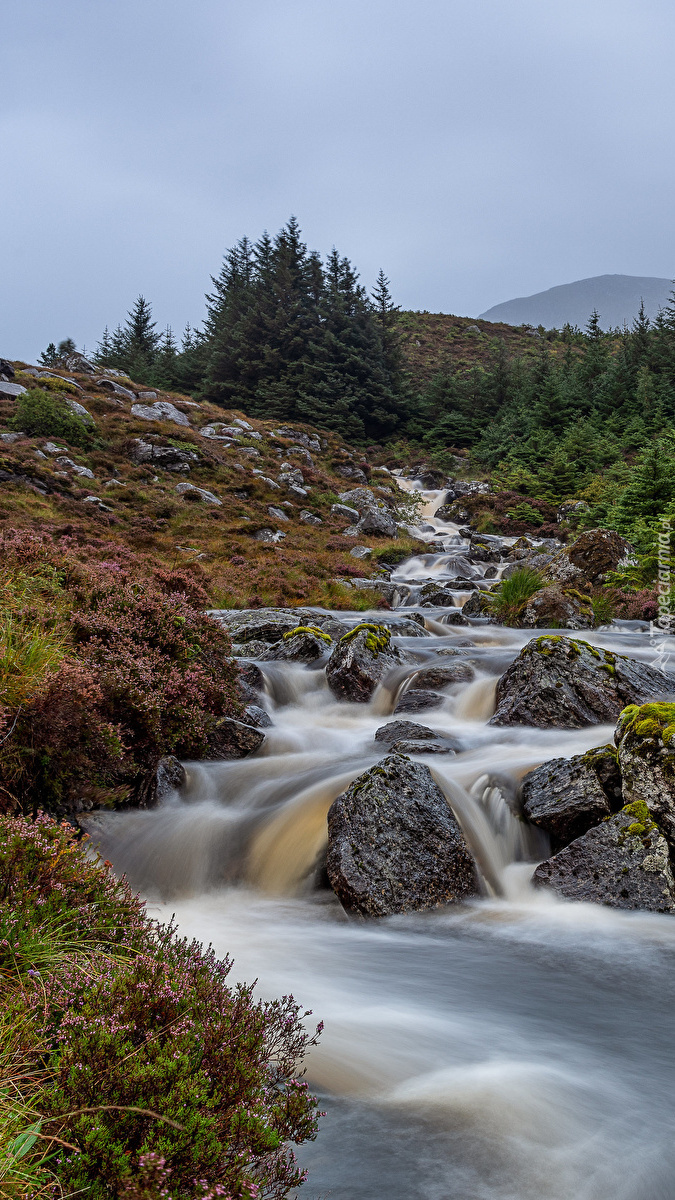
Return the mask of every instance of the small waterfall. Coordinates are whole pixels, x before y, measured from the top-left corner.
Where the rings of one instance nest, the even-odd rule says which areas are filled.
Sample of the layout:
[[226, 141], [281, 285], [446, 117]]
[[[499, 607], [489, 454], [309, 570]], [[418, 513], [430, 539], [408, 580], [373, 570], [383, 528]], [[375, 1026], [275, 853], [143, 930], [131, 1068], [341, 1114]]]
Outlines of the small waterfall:
[[495, 676], [475, 680], [460, 692], [455, 701], [454, 710], [457, 717], [466, 720], [486, 722], [494, 714], [496, 707], [496, 688], [498, 680]]

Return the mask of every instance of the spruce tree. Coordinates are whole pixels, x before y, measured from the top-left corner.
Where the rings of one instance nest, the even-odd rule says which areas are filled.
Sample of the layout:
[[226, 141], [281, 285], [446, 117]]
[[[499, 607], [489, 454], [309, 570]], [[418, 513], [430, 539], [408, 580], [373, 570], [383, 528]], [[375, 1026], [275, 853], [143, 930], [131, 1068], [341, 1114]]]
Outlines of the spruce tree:
[[38, 361], [41, 365], [48, 367], [54, 366], [58, 363], [59, 359], [56, 346], [53, 342], [50, 342], [45, 350], [41, 352]]

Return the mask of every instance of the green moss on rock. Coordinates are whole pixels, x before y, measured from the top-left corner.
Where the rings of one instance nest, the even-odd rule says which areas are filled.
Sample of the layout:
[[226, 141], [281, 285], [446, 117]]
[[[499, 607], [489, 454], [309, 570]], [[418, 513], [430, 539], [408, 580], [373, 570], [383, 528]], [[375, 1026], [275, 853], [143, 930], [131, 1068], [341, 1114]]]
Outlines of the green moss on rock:
[[317, 637], [329, 644], [332, 642], [332, 637], [317, 627], [313, 626], [299, 626], [283, 634], [282, 641], [287, 641], [296, 636], [305, 634]]
[[675, 736], [675, 703], [660, 702], [641, 705], [630, 705], [620, 714], [616, 737], [620, 740], [630, 735], [643, 739], [660, 740], [667, 747], [672, 747]]
[[362, 622], [339, 640], [343, 644], [347, 644], [352, 641], [362, 632], [366, 632], [365, 644], [367, 649], [376, 656], [381, 652], [385, 652], [389, 647], [391, 639], [390, 631], [384, 626], [368, 622]]

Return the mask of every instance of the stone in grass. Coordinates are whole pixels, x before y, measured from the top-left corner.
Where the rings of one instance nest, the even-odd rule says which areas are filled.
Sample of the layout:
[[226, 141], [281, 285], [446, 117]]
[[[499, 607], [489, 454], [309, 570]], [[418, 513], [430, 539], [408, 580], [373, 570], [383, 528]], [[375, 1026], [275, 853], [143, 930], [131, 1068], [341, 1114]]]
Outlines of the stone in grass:
[[162, 422], [169, 421], [184, 426], [189, 426], [189, 421], [187, 416], [168, 401], [159, 401], [151, 405], [133, 404], [131, 408], [131, 414], [144, 420]]
[[369, 700], [377, 687], [394, 668], [410, 661], [406, 652], [392, 644], [390, 632], [385, 626], [367, 622], [358, 625], [340, 639], [333, 650], [326, 668], [326, 676], [329, 687], [338, 699], [350, 701], [365, 702]]
[[529, 641], [497, 683], [497, 709], [489, 724], [505, 726], [521, 724], [544, 728], [579, 728], [615, 720], [626, 705], [664, 698], [673, 691], [672, 684], [663, 673], [635, 660], [595, 647], [584, 641], [556, 635], [546, 635]]
[[610, 804], [596, 774], [583, 754], [569, 758], [561, 758], [548, 761], [526, 775], [522, 783], [523, 814], [526, 819], [549, 834], [554, 852], [581, 836], [610, 814]]
[[626, 806], [619, 812], [607, 818], [536, 868], [532, 882], [537, 886], [550, 888], [568, 900], [589, 901], [621, 909], [635, 909], [666, 913], [675, 913], [675, 884], [669, 860], [667, 844], [645, 803], [637, 801]]
[[314, 514], [306, 510], [302, 510], [299, 515], [300, 521], [313, 526], [317, 526], [323, 523], [321, 518]]
[[332, 803], [328, 816], [327, 874], [332, 887], [346, 911], [357, 916], [374, 918], [432, 908], [462, 901], [478, 894], [475, 866], [458, 823], [427, 767], [393, 753], [356, 779], [348, 789]]
[[222, 501], [211, 492], [205, 489], [199, 488], [187, 481], [183, 481], [175, 486], [175, 491], [179, 494], [191, 493], [193, 498], [206, 503], [214, 504], [218, 506], [222, 506]]
[[372, 549], [365, 546], [358, 545], [349, 550], [350, 556], [360, 559], [364, 559], [370, 557], [372, 553]]
[[290, 520], [288, 514], [278, 507], [273, 506], [269, 506], [267, 510], [269, 515], [276, 520], [286, 521]]
[[336, 503], [331, 506], [331, 515], [344, 518], [353, 523], [358, 522], [360, 514], [359, 514], [358, 510], [343, 504]]

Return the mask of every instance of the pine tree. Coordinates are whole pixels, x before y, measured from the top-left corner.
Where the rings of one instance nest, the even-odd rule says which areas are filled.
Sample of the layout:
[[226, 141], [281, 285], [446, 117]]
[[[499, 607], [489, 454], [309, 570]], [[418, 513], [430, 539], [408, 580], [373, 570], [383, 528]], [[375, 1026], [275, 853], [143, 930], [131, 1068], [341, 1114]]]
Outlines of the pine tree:
[[160, 338], [156, 331], [156, 323], [152, 321], [152, 307], [140, 294], [133, 307], [127, 314], [127, 320], [122, 332], [122, 348], [124, 367], [130, 376], [139, 380], [150, 379], [152, 369], [155, 359]]
[[55, 344], [51, 341], [44, 352], [42, 351], [37, 361], [42, 365], [48, 367], [56, 365], [59, 360], [59, 358]]
[[57, 349], [57, 360], [62, 361], [74, 354], [77, 353], [77, 349], [76, 344], [72, 338], [67, 338], [59, 342]]
[[108, 326], [106, 326], [100, 341], [97, 346], [95, 354], [95, 360], [98, 365], [103, 366], [114, 366], [115, 353], [114, 352], [113, 341], [109, 332]]

